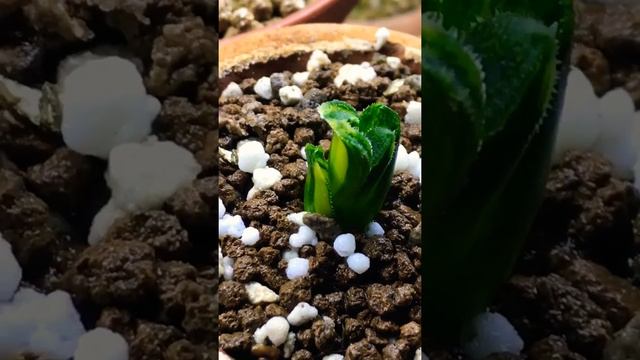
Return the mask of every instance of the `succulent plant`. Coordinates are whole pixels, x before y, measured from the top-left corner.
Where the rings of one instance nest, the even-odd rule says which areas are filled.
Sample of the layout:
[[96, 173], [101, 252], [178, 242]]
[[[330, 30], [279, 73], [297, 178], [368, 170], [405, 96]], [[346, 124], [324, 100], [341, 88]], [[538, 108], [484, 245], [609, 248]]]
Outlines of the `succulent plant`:
[[423, 155], [425, 165], [423, 192], [424, 316], [428, 332], [441, 340], [451, 342], [459, 340], [465, 323], [472, 317], [486, 308], [499, 286], [509, 275], [522, 247], [541, 201], [550, 163], [573, 29], [572, 0], [428, 0], [424, 7], [422, 45], [423, 99], [426, 103]]
[[305, 150], [308, 162], [308, 168], [304, 193], [304, 205], [305, 211], [317, 213], [335, 218], [343, 230], [363, 230], [380, 210], [390, 187], [396, 158], [400, 134], [400, 120], [398, 114], [388, 107], [381, 104], [372, 104], [359, 113], [348, 103], [340, 101], [330, 101], [319, 106], [318, 110], [321, 116], [331, 126], [333, 134], [327, 159], [321, 147], [307, 144]]

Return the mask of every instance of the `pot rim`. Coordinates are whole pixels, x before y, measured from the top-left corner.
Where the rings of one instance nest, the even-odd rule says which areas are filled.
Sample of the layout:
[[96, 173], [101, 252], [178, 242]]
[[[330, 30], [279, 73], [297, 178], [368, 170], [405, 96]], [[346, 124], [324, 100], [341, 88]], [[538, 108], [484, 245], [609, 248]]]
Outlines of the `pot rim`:
[[[254, 65], [302, 53], [309, 53], [315, 50], [321, 50], [329, 54], [340, 51], [348, 50], [363, 51], [373, 51], [376, 39], [375, 34], [379, 27], [349, 24], [314, 23], [290, 26], [290, 27], [267, 29], [262, 31], [246, 33], [220, 43], [219, 52], [219, 75], [221, 79], [234, 72], [241, 72]], [[421, 61], [421, 39], [416, 36], [391, 30], [389, 30], [388, 42], [400, 45], [404, 48], [404, 58], [417, 61]]]

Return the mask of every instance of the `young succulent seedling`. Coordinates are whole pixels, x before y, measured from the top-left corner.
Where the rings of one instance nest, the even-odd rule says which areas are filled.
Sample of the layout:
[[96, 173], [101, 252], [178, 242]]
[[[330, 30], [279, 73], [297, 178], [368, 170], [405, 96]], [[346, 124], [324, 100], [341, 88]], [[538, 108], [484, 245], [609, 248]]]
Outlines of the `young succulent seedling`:
[[520, 251], [541, 200], [550, 160], [571, 40], [573, 21], [571, 0], [428, 0], [423, 21], [423, 96], [428, 112], [425, 121], [423, 156], [426, 167], [423, 186], [424, 214], [424, 268], [425, 304], [423, 308], [428, 332], [444, 341], [457, 341], [469, 319], [486, 308], [500, 284], [508, 277]]
[[380, 210], [390, 187], [396, 158], [400, 134], [400, 120], [398, 114], [388, 107], [381, 104], [372, 104], [359, 114], [349, 103], [341, 101], [330, 101], [319, 106], [318, 110], [321, 116], [330, 126], [333, 132], [328, 158], [321, 147], [307, 144], [305, 148], [308, 166], [304, 195], [304, 205], [305, 211], [317, 213], [335, 218], [343, 230], [363, 230]]

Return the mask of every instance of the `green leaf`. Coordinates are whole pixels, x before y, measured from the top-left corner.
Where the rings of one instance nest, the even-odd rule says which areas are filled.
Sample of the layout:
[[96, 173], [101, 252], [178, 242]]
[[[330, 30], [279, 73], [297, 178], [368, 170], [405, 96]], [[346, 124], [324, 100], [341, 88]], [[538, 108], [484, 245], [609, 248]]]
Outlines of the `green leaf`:
[[333, 216], [331, 205], [331, 192], [329, 188], [328, 165], [327, 161], [324, 157], [323, 149], [321, 147], [308, 144], [304, 147], [308, 163], [307, 177], [305, 181], [304, 202], [304, 207], [305, 211], [321, 214], [327, 216]]

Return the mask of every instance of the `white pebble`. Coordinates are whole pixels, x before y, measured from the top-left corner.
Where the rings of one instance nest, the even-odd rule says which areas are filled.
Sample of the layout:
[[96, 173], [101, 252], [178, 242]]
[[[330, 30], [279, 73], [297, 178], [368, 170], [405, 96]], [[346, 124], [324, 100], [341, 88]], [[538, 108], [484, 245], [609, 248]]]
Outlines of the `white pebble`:
[[226, 212], [226, 208], [225, 208], [224, 204], [220, 198], [218, 198], [219, 205], [218, 210], [219, 214], [219, 219], [223, 218]]
[[294, 258], [289, 260], [287, 264], [286, 272], [287, 278], [291, 280], [297, 278], [306, 276], [308, 274], [309, 266], [309, 260], [304, 258]]
[[362, 274], [368, 270], [370, 266], [370, 259], [365, 255], [361, 253], [354, 253], [347, 258], [348, 267], [358, 274]]
[[219, 238], [229, 235], [237, 238], [241, 238], [246, 227], [240, 215], [235, 215], [225, 214], [222, 219], [220, 219], [218, 223], [219, 231]]
[[398, 173], [407, 170], [409, 166], [409, 160], [407, 151], [405, 147], [401, 144], [400, 144], [398, 148], [395, 165], [394, 168], [394, 173]]
[[346, 64], [342, 66], [339, 70], [337, 75], [334, 80], [334, 84], [337, 86], [341, 86], [345, 82], [350, 84], [355, 85], [358, 81], [369, 82], [376, 78], [377, 75], [374, 69], [367, 62], [362, 64]]
[[327, 54], [320, 50], [314, 50], [311, 55], [307, 63], [306, 67], [308, 72], [318, 69], [325, 65], [331, 64], [331, 60], [329, 58]]
[[275, 184], [282, 179], [282, 175], [277, 169], [269, 167], [265, 167], [263, 168], [259, 168], [254, 170], [252, 179], [254, 184], [255, 188], [260, 190], [267, 189], [271, 187]]
[[78, 153], [106, 158], [114, 147], [120, 144], [143, 141], [151, 132], [151, 124], [161, 110], [161, 104], [155, 97], [147, 95], [143, 80], [134, 63], [119, 57], [111, 56], [88, 60], [71, 71], [61, 82], [60, 100], [63, 108], [61, 130], [64, 141], [67, 146]]
[[254, 337], [257, 343], [264, 343], [264, 341], [267, 337], [271, 342], [271, 343], [277, 347], [285, 343], [287, 340], [289, 329], [290, 327], [288, 322], [285, 318], [280, 316], [277, 316], [270, 319], [261, 327], [254, 332]]
[[116, 220], [127, 215], [127, 212], [118, 207], [113, 199], [110, 199], [93, 218], [88, 237], [88, 242], [90, 245], [94, 245], [101, 241], [105, 236], [110, 228]]
[[392, 95], [399, 91], [400, 87], [405, 84], [405, 80], [403, 79], [397, 79], [392, 81], [388, 87], [384, 92], [383, 95], [387, 96]]
[[314, 231], [309, 227], [304, 225], [299, 227], [298, 231], [295, 233], [290, 235], [289, 239], [289, 243], [291, 247], [296, 248], [300, 248], [305, 245], [314, 245], [317, 241], [317, 237]]
[[152, 140], [139, 144], [132, 143], [119, 145], [112, 150], [109, 156], [109, 162], [107, 176], [107, 181], [112, 191], [112, 197], [117, 207], [129, 211], [137, 211], [150, 209], [161, 205], [178, 190], [192, 183], [202, 169], [190, 151], [170, 141], [156, 141]]
[[377, 222], [372, 222], [368, 224], [366, 231], [366, 235], [370, 237], [375, 236], [379, 236], [384, 235], [384, 230], [381, 225]]
[[20, 266], [12, 252], [12, 246], [0, 235], [0, 303], [9, 301], [14, 295], [20, 283], [22, 276], [22, 270]]
[[245, 172], [252, 173], [257, 169], [266, 167], [269, 156], [265, 151], [263, 145], [258, 141], [247, 141], [238, 146], [237, 151], [238, 165], [239, 169]]
[[635, 108], [634, 103], [630, 95], [625, 89], [620, 88], [611, 91], [604, 95], [600, 100], [600, 110], [601, 132], [594, 146], [594, 150], [598, 153], [602, 155], [612, 163], [612, 173], [616, 176], [628, 179], [633, 178], [633, 168], [637, 160], [638, 148], [638, 144], [640, 140], [637, 136], [637, 128], [640, 124], [635, 124]]
[[507, 353], [518, 354], [522, 351], [524, 344], [518, 333], [505, 317], [500, 314], [487, 312], [479, 315], [472, 321], [472, 331], [476, 334], [475, 337], [463, 345], [464, 352], [473, 359], [482, 359], [494, 353]]
[[429, 360], [429, 358], [424, 352], [423, 353], [421, 348], [418, 348], [415, 353], [414, 360]]
[[376, 40], [375, 47], [376, 50], [380, 50], [387, 42], [388, 39], [390, 35], [390, 33], [388, 29], [384, 27], [381, 27], [376, 31], [375, 36]]
[[295, 326], [299, 326], [313, 319], [318, 316], [318, 309], [305, 302], [299, 302], [294, 308], [287, 317], [287, 319], [291, 325]]
[[386, 58], [386, 62], [391, 68], [396, 69], [401, 65], [401, 59], [397, 57], [390, 56]]
[[412, 152], [408, 154], [407, 158], [408, 162], [407, 170], [410, 174], [419, 179], [421, 179], [421, 169], [422, 161], [418, 152], [416, 151], [412, 151]]
[[0, 308], [0, 358], [12, 358], [10, 355], [22, 352], [35, 352], [41, 354], [46, 358], [64, 360], [72, 357], [77, 346], [78, 338], [85, 333], [84, 327], [68, 293], [61, 291], [55, 291], [47, 295], [40, 294], [30, 289], [21, 289], [15, 295], [13, 302], [7, 304]]
[[242, 233], [241, 237], [241, 241], [244, 245], [251, 246], [255, 245], [260, 239], [260, 234], [258, 230], [256, 228], [252, 227], [247, 227]]
[[292, 79], [294, 83], [295, 84], [300, 87], [304, 85], [304, 83], [308, 80], [309, 76], [309, 72], [307, 71], [305, 72], [297, 72], [292, 75]]
[[347, 257], [351, 255], [355, 252], [356, 246], [355, 238], [353, 234], [347, 233], [345, 234], [341, 234], [336, 237], [333, 244], [333, 247], [337, 254], [342, 257]]
[[253, 88], [256, 94], [264, 99], [269, 100], [273, 98], [273, 91], [271, 85], [270, 77], [262, 76], [256, 83]]
[[343, 360], [344, 358], [344, 356], [339, 354], [332, 354], [325, 356], [321, 359], [324, 360]]
[[74, 360], [129, 360], [128, 345], [122, 336], [104, 328], [97, 328], [88, 332], [79, 338], [77, 348], [74, 354]]
[[299, 256], [298, 251], [294, 249], [292, 249], [283, 252], [282, 257], [284, 260], [288, 262], [290, 260], [294, 258], [298, 258]]
[[238, 84], [234, 82], [230, 82], [227, 86], [222, 92], [220, 96], [222, 98], [238, 97], [243, 95], [243, 91], [242, 90]]
[[234, 269], [234, 261], [231, 257], [227, 256], [225, 256], [222, 261], [223, 263], [223, 276], [225, 280], [231, 280], [233, 279]]
[[305, 164], [307, 159], [305, 148], [303, 145], [300, 149], [300, 156], [305, 160]]
[[295, 346], [296, 336], [294, 332], [289, 332], [287, 339], [283, 348], [283, 352], [284, 358], [290, 358], [295, 350]]
[[301, 212], [288, 214], [287, 217], [287, 219], [297, 225], [301, 226], [305, 226], [303, 219], [304, 215], [308, 213], [304, 211]]
[[294, 105], [298, 103], [303, 99], [303, 95], [301, 90], [298, 86], [292, 85], [294, 86], [285, 86], [279, 89], [279, 94], [281, 101], [284, 105], [289, 106]]
[[406, 114], [404, 119], [406, 124], [416, 124], [420, 126], [422, 121], [421, 116], [421, 102], [413, 101], [414, 100], [410, 101], [407, 107]]
[[581, 70], [577, 68], [572, 68], [568, 76], [564, 102], [559, 121], [553, 156], [555, 162], [561, 160], [563, 154], [569, 150], [586, 151], [591, 150], [595, 143], [600, 133], [599, 106], [598, 108], [599, 101], [589, 80]]
[[279, 296], [274, 291], [267, 287], [257, 282], [252, 282], [244, 286], [246, 290], [249, 299], [252, 304], [267, 303], [272, 303], [278, 300]]

